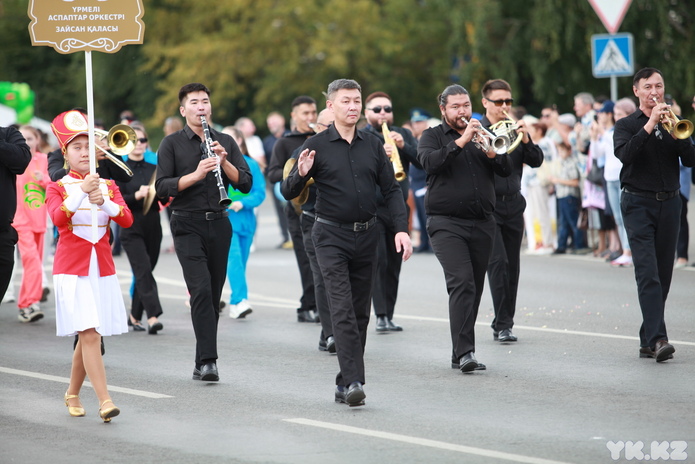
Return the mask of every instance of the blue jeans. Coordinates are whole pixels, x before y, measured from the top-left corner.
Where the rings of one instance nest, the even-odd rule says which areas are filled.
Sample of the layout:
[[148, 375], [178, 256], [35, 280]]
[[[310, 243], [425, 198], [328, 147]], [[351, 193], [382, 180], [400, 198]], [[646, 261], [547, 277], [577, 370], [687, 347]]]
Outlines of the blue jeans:
[[606, 193], [610, 206], [618, 231], [623, 251], [630, 250], [630, 246], [625, 228], [620, 205], [620, 199], [621, 195], [620, 186], [620, 180], [616, 181], [606, 181]]
[[577, 225], [581, 203], [579, 198], [571, 196], [562, 198], [558, 198], [558, 250], [566, 250], [569, 237], [571, 232], [573, 239], [572, 243], [575, 250], [586, 247], [584, 233]]

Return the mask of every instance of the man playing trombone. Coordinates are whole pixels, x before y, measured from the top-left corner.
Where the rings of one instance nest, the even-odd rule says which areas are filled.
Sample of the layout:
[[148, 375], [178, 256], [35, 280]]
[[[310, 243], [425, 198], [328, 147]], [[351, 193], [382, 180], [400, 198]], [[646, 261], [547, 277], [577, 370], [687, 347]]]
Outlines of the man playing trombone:
[[664, 101], [664, 80], [661, 72], [654, 68], [643, 68], [633, 76], [633, 92], [639, 100], [639, 109], [630, 115], [617, 121], [614, 134], [615, 155], [623, 164], [620, 175], [622, 191], [621, 208], [625, 227], [632, 252], [639, 299], [643, 320], [639, 333], [640, 339], [639, 358], [655, 358], [658, 363], [672, 358], [675, 348], [669, 343], [664, 319], [665, 305], [670, 286], [679, 227], [681, 204], [679, 193], [679, 159], [685, 167], [695, 166], [695, 153], [690, 136], [693, 130], [675, 131], [676, 127], [687, 126], [688, 121], [678, 120]]
[[518, 339], [512, 332], [520, 271], [520, 251], [525, 228], [523, 214], [526, 207], [526, 201], [520, 192], [523, 164], [538, 168], [543, 163], [543, 151], [531, 141], [524, 121], [512, 121], [509, 115], [513, 102], [511, 85], [501, 79], [494, 79], [486, 82], [482, 89], [482, 103], [485, 109], [485, 114], [480, 122], [497, 135], [509, 137], [508, 152], [512, 169], [511, 175], [507, 177], [495, 176], [495, 185], [496, 205], [494, 213], [496, 224], [494, 240], [487, 273], [492, 296], [495, 317], [492, 322], [493, 338], [502, 342], [514, 342]]

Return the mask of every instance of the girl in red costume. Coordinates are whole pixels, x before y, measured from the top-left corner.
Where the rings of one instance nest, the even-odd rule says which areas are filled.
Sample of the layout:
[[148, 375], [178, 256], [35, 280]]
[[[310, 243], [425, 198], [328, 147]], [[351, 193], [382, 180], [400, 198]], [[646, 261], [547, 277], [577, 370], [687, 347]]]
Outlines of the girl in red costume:
[[[88, 124], [83, 114], [77, 111], [68, 111], [57, 116], [52, 123], [52, 129], [59, 141], [69, 169], [68, 174], [57, 182], [49, 184], [46, 194], [48, 212], [59, 233], [53, 268], [56, 309], [57, 336], [79, 335], [73, 356], [70, 383], [64, 400], [71, 416], [85, 416], [78, 394], [87, 375], [100, 403], [99, 416], [107, 423], [120, 412], [111, 399], [108, 391], [100, 344], [101, 337], [128, 332], [126, 313], [109, 244], [109, 224], [112, 219], [122, 227], [129, 227], [134, 220], [114, 181], [101, 179], [95, 174], [90, 174], [89, 159]], [[98, 206], [97, 220], [98, 228], [96, 243], [92, 241], [91, 203]]]

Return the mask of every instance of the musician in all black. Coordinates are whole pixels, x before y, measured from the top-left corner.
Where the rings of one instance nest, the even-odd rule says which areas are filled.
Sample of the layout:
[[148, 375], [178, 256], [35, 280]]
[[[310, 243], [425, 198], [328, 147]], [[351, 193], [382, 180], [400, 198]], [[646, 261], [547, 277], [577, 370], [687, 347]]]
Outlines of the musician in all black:
[[394, 177], [394, 172], [380, 140], [372, 135], [356, 128], [362, 108], [361, 87], [353, 79], [338, 79], [330, 84], [327, 91], [327, 108], [334, 113], [334, 125], [306, 141], [296, 164], [284, 182], [283, 195], [289, 199], [297, 197], [312, 176], [318, 191], [315, 207], [316, 215], [312, 235], [318, 262], [323, 275], [331, 313], [340, 371], [336, 378], [335, 401], [354, 406], [363, 405], [365, 396], [363, 386], [365, 382], [364, 353], [367, 326], [369, 322], [371, 294], [378, 234], [376, 223], [377, 208], [375, 191], [378, 185], [391, 213], [397, 231], [393, 245], [398, 253], [403, 249], [403, 260], [408, 259], [413, 251], [407, 229], [407, 219], [401, 191]]
[[[206, 140], [200, 116], [210, 120], [212, 109], [209, 89], [201, 83], [191, 83], [182, 87], [179, 92], [180, 112], [187, 122], [184, 129], [165, 137], [159, 147], [157, 178], [155, 183], [157, 195], [162, 198], [174, 197], [171, 203], [172, 214], [170, 225], [176, 253], [183, 270], [184, 277], [190, 296], [191, 314], [196, 340], [195, 367], [193, 373], [193, 380], [214, 381], [219, 380], [217, 365], [217, 327], [219, 316], [218, 307], [226, 277], [226, 267], [232, 231], [226, 207], [219, 203], [229, 184], [243, 193], [249, 193], [252, 183], [252, 176], [241, 152], [232, 137], [210, 128], [211, 148], [217, 156], [206, 157], [201, 159]], [[224, 185], [220, 188], [215, 170], [219, 167], [220, 177]]]
[[[538, 167], [542, 164], [544, 155], [541, 149], [531, 141], [524, 120], [519, 120], [508, 126], [511, 133], [510, 139], [522, 138], [516, 148], [508, 153], [513, 173], [507, 177], [495, 176], [496, 207], [493, 214], [496, 222], [496, 229], [487, 274], [492, 296], [495, 317], [492, 322], [493, 338], [502, 342], [517, 342], [517, 337], [512, 332], [514, 321], [520, 271], [520, 251], [525, 228], [523, 214], [526, 207], [526, 201], [520, 192], [523, 165], [526, 164], [533, 168]], [[507, 120], [513, 103], [511, 86], [502, 78], [486, 81], [482, 89], [482, 103], [486, 111], [480, 123], [487, 128], [499, 122]]]
[[639, 358], [655, 358], [658, 363], [672, 358], [675, 348], [668, 341], [664, 315], [666, 299], [670, 289], [679, 228], [681, 205], [679, 193], [680, 162], [687, 167], [695, 166], [695, 151], [690, 137], [680, 140], [666, 130], [664, 124], [668, 119], [674, 126], [677, 121], [673, 119], [664, 98], [665, 87], [662, 73], [656, 68], [643, 68], [633, 76], [633, 92], [639, 100], [639, 109], [630, 115], [616, 122], [614, 134], [615, 155], [623, 164], [620, 175], [621, 189], [621, 210], [632, 253], [639, 299], [643, 320], [639, 333], [640, 341]]
[[[402, 259], [401, 253], [397, 253], [393, 245], [396, 230], [384, 198], [377, 188], [377, 220], [380, 236], [377, 254], [377, 266], [373, 291], [373, 300], [374, 312], [377, 318], [376, 325], [376, 331], [380, 333], [393, 332], [399, 332], [403, 330], [401, 326], [394, 323], [393, 318], [397, 298]], [[384, 144], [384, 149], [392, 161], [395, 155], [403, 167], [403, 180], [397, 180], [402, 192], [404, 204], [408, 214], [410, 213], [407, 203], [410, 185], [407, 174], [412, 162], [417, 168], [421, 167], [417, 159], [417, 141], [408, 129], [394, 126], [393, 107], [391, 97], [383, 92], [372, 92], [365, 100], [365, 117], [368, 123], [364, 130], [378, 137]], [[385, 122], [389, 130], [388, 134], [398, 149], [394, 151], [392, 146], [385, 141], [382, 131]]]
[[[159, 211], [160, 201], [156, 198], [152, 199], [147, 214], [144, 210], [150, 187], [150, 182], [157, 166], [145, 161], [144, 156], [148, 140], [144, 126], [132, 125], [137, 137], [134, 148], [125, 162], [133, 173], [132, 179], [127, 183], [116, 181], [124, 200], [133, 214], [133, 223], [131, 227], [121, 229], [120, 234], [121, 244], [127, 255], [134, 277], [129, 324], [136, 331], [148, 331], [149, 334], [155, 335], [164, 327], [158, 318], [163, 313], [153, 272], [158, 261], [162, 237], [162, 231]], [[141, 323], [143, 312], [147, 312], [147, 329]]]
[[457, 367], [463, 372], [486, 369], [475, 357], [475, 325], [496, 226], [493, 214], [495, 207], [495, 175], [505, 177], [511, 175], [512, 167], [507, 154], [496, 154], [492, 148], [485, 150], [483, 130], [479, 121], [471, 119], [472, 109], [469, 92], [460, 85], [454, 84], [446, 88], [438, 98], [443, 124], [424, 131], [419, 141], [418, 159], [427, 173], [427, 189], [425, 204], [428, 218], [427, 225], [431, 245], [444, 271], [449, 298], [449, 311], [452, 342], [452, 367]]

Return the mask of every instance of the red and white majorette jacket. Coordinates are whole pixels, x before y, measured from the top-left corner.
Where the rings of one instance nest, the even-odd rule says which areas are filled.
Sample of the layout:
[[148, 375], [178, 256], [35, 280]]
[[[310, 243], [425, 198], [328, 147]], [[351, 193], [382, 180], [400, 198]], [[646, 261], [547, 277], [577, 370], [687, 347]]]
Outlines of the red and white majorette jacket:
[[132, 213], [126, 205], [116, 184], [111, 180], [100, 179], [100, 188], [104, 197], [104, 203], [98, 207], [97, 220], [98, 225], [97, 242], [92, 242], [91, 208], [88, 196], [81, 188], [84, 177], [74, 171], [71, 171], [59, 181], [49, 184], [46, 193], [46, 202], [50, 216], [59, 233], [59, 238], [54, 259], [53, 274], [65, 274], [83, 276], [88, 276], [91, 250], [95, 249], [101, 276], [115, 275], [115, 267], [109, 242], [110, 230], [110, 221], [113, 220], [122, 227], [130, 227], [133, 222]]

